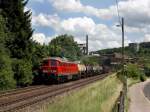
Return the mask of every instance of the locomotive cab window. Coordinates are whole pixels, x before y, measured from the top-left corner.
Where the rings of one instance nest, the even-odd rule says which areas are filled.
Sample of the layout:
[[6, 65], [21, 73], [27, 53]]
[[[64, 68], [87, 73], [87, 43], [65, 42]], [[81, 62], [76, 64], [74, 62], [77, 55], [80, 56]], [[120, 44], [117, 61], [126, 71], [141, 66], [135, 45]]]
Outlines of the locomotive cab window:
[[51, 66], [56, 66], [57, 64], [55, 60], [51, 60], [50, 63]]

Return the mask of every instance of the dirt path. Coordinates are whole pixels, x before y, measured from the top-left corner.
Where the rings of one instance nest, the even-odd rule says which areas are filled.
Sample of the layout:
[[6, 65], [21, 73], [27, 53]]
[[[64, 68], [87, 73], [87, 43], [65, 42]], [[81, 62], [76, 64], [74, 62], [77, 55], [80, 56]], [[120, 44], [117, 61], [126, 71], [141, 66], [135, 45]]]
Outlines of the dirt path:
[[134, 85], [129, 88], [129, 95], [131, 102], [130, 100], [129, 112], [150, 112], [150, 102], [144, 95], [143, 90], [145, 85], [150, 82], [150, 80], [147, 80], [147, 81], [140, 83]]

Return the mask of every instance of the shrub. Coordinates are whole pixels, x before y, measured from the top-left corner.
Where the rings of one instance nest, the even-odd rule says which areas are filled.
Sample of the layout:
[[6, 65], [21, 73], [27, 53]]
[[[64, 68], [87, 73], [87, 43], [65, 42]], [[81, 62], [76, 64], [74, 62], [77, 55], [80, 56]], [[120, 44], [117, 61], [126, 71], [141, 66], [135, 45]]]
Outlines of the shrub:
[[[137, 65], [133, 64], [129, 64], [125, 67], [124, 74], [126, 76], [128, 77], [126, 78], [140, 79], [141, 81], [145, 81], [146, 79], [146, 77], [143, 71], [140, 69], [139, 68]], [[125, 81], [125, 77], [122, 75], [122, 71], [121, 70], [118, 74], [118, 76], [121, 81]]]
[[133, 64], [128, 64], [125, 69], [125, 73], [128, 78], [131, 78], [138, 79], [141, 73], [141, 72], [137, 65]]
[[19, 60], [14, 59], [13, 62], [13, 70], [15, 73], [15, 77], [17, 84], [17, 86], [26, 86], [32, 83], [33, 76], [32, 75], [32, 65], [30, 61], [29, 63], [29, 61], [25, 59]]
[[150, 64], [146, 64], [144, 67], [144, 71], [146, 76], [149, 77], [150, 77]]
[[145, 74], [142, 74], [140, 75], [140, 79], [143, 83], [146, 79], [146, 78]]
[[4, 50], [4, 48], [0, 47], [0, 90], [4, 90], [8, 89], [15, 88], [16, 84], [15, 80], [14, 79], [14, 74], [12, 70], [11, 64], [11, 60], [8, 55]]

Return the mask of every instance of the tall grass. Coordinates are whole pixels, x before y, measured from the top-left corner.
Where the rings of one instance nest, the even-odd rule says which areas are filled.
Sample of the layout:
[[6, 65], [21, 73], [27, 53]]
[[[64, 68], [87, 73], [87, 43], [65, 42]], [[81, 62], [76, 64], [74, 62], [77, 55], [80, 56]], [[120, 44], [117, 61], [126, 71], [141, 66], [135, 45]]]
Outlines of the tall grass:
[[[119, 93], [118, 90], [119, 86], [120, 88], [121, 82], [117, 79], [116, 75], [112, 75], [103, 80], [92, 84], [86, 87], [85, 88], [71, 94], [67, 96], [65, 96], [60, 100], [57, 101], [52, 104], [50, 104], [46, 112], [110, 112], [115, 102], [117, 97], [118, 95], [120, 95], [115, 93]], [[115, 98], [115, 99], [113, 98], [114, 96]], [[120, 89], [121, 91], [121, 88]]]

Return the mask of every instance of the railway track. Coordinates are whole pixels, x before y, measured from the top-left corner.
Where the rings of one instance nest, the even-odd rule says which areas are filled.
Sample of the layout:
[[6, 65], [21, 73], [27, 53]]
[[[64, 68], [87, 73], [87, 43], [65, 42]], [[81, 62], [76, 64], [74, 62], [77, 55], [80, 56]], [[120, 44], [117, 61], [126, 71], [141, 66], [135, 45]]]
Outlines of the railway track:
[[46, 87], [43, 85], [39, 86], [31, 86], [23, 88], [16, 89], [3, 92], [0, 92], [0, 98], [9, 96], [10, 95], [15, 95], [21, 93], [30, 91], [42, 88]]
[[[49, 99], [62, 94], [69, 91], [82, 87], [86, 85], [94, 82], [98, 80], [102, 79], [108, 75], [109, 74], [101, 74], [103, 75], [98, 75], [93, 77], [89, 77], [89, 78], [79, 80], [69, 83], [67, 83], [59, 85], [48, 86], [44, 86], [44, 88], [39, 88], [41, 87], [35, 89], [24, 91], [23, 90], [19, 92], [19, 90], [15, 95], [15, 92], [11, 94], [12, 93], [5, 95], [1, 96], [0, 99], [0, 112], [14, 112], [16, 110], [21, 109], [34, 104], [44, 100]], [[10, 94], [9, 95], [9, 96], [6, 95]]]

